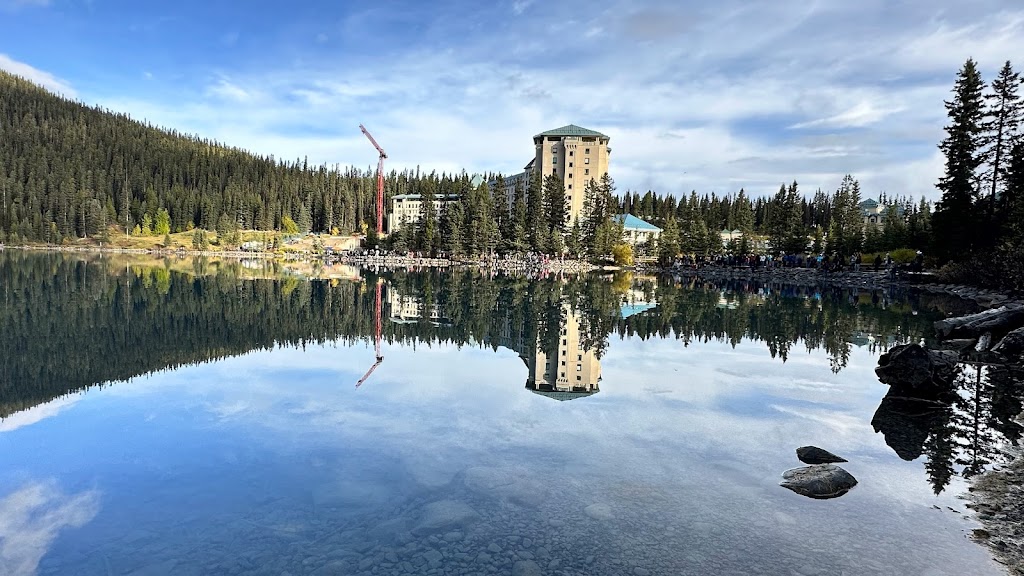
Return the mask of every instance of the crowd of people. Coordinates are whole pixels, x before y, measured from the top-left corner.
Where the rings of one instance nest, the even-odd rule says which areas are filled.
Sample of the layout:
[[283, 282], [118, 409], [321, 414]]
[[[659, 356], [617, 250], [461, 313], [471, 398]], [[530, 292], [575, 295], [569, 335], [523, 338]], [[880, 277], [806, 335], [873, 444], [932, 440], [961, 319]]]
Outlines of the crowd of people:
[[871, 270], [875, 272], [886, 271], [894, 273], [900, 270], [919, 272], [923, 269], [923, 254], [919, 250], [914, 260], [910, 264], [900, 265], [895, 263], [890, 253], [883, 255], [877, 253], [872, 261], [865, 263], [863, 254], [859, 252], [847, 256], [836, 253], [828, 254], [779, 254], [715, 255], [709, 256], [688, 254], [676, 259], [672, 268], [695, 269], [707, 266], [756, 269], [799, 268], [812, 269], [827, 273], [858, 272]]

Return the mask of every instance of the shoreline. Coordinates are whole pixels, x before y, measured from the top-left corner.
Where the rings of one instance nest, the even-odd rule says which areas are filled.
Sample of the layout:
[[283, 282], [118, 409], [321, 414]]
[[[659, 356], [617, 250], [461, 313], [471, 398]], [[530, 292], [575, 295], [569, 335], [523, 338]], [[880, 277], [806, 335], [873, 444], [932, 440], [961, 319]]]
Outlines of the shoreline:
[[936, 294], [944, 294], [973, 301], [983, 308], [993, 308], [1009, 303], [1024, 301], [1024, 296], [962, 284], [939, 283], [932, 272], [903, 274], [893, 280], [885, 270], [874, 271], [868, 266], [860, 271], [824, 272], [816, 268], [761, 267], [757, 268], [708, 265], [698, 268], [666, 269], [646, 263], [625, 267], [603, 266], [580, 260], [551, 258], [545, 261], [537, 261], [523, 256], [486, 260], [411, 257], [402, 255], [342, 254], [327, 256], [308, 253], [275, 253], [262, 251], [125, 248], [90, 246], [30, 245], [0, 245], [0, 250], [24, 250], [28, 251], [147, 255], [157, 257], [213, 257], [239, 260], [254, 259], [293, 262], [319, 262], [379, 268], [437, 268], [474, 267], [509, 273], [575, 273], [629, 271], [636, 273], [722, 281], [739, 280], [782, 283], [801, 286], [824, 286], [863, 290], [877, 290], [895, 287]]

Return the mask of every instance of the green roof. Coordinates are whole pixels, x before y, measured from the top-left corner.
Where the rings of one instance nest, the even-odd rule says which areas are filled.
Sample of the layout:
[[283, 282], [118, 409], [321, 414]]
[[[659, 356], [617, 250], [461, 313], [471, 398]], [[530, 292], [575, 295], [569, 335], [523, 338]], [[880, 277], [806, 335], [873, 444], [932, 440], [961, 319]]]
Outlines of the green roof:
[[580, 127], [576, 125], [571, 124], [556, 129], [545, 131], [534, 137], [555, 136], [584, 136], [609, 138], [608, 136], [599, 132]]

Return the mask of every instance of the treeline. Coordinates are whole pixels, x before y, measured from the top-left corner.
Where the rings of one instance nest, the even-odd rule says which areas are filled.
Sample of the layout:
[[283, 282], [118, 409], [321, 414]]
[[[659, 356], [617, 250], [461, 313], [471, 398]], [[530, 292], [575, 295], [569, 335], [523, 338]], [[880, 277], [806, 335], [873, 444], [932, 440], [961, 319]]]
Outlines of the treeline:
[[[103, 236], [110, 226], [127, 227], [138, 233], [182, 232], [197, 228], [227, 232], [239, 229], [278, 230], [352, 233], [362, 231], [375, 219], [376, 177], [372, 170], [334, 170], [325, 165], [311, 166], [305, 160], [285, 161], [256, 155], [212, 141], [135, 121], [126, 115], [61, 98], [23, 79], [0, 70], [0, 242], [36, 241], [58, 243], [71, 239]], [[391, 171], [386, 177], [387, 194], [427, 193], [463, 194], [471, 188], [469, 176]]]
[[[710, 255], [722, 253], [748, 254], [752, 252], [834, 254], [847, 255], [857, 252], [877, 252], [904, 248], [927, 249], [931, 241], [932, 206], [926, 200], [882, 193], [875, 198], [868, 198], [861, 192], [859, 182], [848, 174], [832, 194], [818, 189], [809, 197], [800, 192], [797, 181], [781, 186], [776, 195], [751, 199], [742, 188], [737, 194], [698, 196], [696, 192], [678, 199], [673, 195], [626, 193], [619, 201], [618, 209], [654, 223], [664, 229], [660, 242], [647, 247], [667, 263], [678, 254]], [[731, 243], [722, 244], [721, 231], [740, 232]], [[880, 207], [868, 214], [860, 203], [871, 199]], [[866, 223], [866, 218], [873, 214], [878, 224]]]
[[[193, 260], [194, 273], [177, 272], [167, 266], [126, 269], [101, 256], [85, 259], [0, 250], [0, 386], [0, 417], [96, 384], [127, 379], [150, 372], [269, 348], [339, 341], [350, 345], [372, 338], [374, 326], [374, 294], [370, 284], [309, 282], [293, 278], [278, 280], [241, 280], [244, 272], [240, 263], [226, 263], [214, 272], [199, 259]], [[788, 358], [794, 346], [828, 350], [837, 371], [846, 365], [851, 335], [859, 331], [918, 339], [927, 334], [937, 313], [907, 314], [906, 305], [885, 305], [885, 301], [853, 300], [843, 291], [815, 294], [781, 286], [737, 283], [722, 285], [693, 281], [684, 285], [667, 279], [636, 281], [627, 276], [532, 280], [516, 277], [489, 278], [478, 270], [385, 273], [386, 291], [419, 297], [425, 314], [419, 323], [385, 323], [385, 340], [403, 344], [497, 345], [503, 340], [554, 344], [564, 318], [563, 303], [580, 311], [585, 344], [602, 355], [610, 335], [675, 338], [684, 342], [764, 340], [773, 356]], [[627, 291], [639, 290], [660, 304], [653, 310], [623, 320], [620, 310]], [[426, 313], [436, 309], [446, 323], [436, 326]], [[772, 293], [767, 298], [754, 295], [766, 288]], [[730, 306], [719, 307], [725, 297]]]
[[990, 84], [986, 85], [974, 60], [970, 58], [958, 73], [951, 100], [945, 103], [949, 119], [945, 138], [939, 145], [945, 157], [945, 171], [937, 186], [943, 192], [934, 217], [934, 250], [941, 262], [954, 262], [951, 275], [959, 279], [1019, 289], [1024, 288], [1024, 144], [1020, 131], [1024, 113], [1020, 97], [1021, 78], [1008, 60]]

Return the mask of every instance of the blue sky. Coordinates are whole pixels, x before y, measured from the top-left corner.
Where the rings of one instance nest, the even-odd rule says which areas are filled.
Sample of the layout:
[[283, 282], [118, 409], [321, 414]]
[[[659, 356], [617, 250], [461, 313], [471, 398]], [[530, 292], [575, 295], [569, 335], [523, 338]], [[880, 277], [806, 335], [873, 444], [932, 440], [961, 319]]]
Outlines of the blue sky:
[[730, 193], [744, 187], [753, 194], [772, 194], [782, 182], [798, 181], [804, 193], [835, 189], [846, 172], [857, 176], [864, 192], [937, 196], [933, 186], [943, 168], [937, 146], [945, 120], [942, 104], [963, 61], [973, 55], [988, 80], [1004, 61], [1024, 52], [1024, 4], [1011, 0], [937, 1], [840, 0], [596, 1], [406, 2], [281, 2], [57, 0], [0, 0], [0, 66], [72, 97], [162, 125], [277, 157], [370, 167], [376, 154], [357, 129], [364, 122], [390, 154], [389, 166], [449, 170], [518, 172], [531, 156], [533, 134], [572, 122], [611, 135], [611, 173], [621, 190]]

